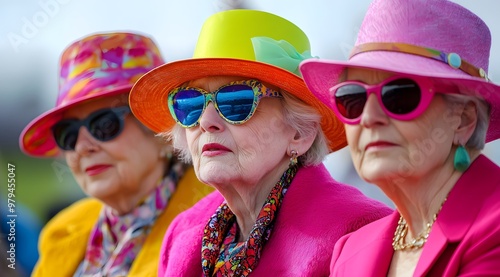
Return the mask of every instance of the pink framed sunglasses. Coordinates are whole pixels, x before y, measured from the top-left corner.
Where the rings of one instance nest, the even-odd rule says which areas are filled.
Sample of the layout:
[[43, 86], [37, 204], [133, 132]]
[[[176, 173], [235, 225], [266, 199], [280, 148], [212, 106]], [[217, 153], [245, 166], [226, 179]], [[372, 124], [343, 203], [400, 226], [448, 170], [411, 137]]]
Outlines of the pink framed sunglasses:
[[432, 82], [424, 78], [395, 76], [391, 77], [376, 85], [370, 85], [357, 81], [346, 81], [338, 84], [330, 89], [330, 94], [334, 103], [333, 109], [338, 118], [344, 123], [351, 125], [359, 124], [363, 110], [369, 95], [373, 93], [376, 95], [380, 105], [386, 114], [392, 118], [405, 121], [414, 119], [422, 114], [427, 108], [436, 92]]

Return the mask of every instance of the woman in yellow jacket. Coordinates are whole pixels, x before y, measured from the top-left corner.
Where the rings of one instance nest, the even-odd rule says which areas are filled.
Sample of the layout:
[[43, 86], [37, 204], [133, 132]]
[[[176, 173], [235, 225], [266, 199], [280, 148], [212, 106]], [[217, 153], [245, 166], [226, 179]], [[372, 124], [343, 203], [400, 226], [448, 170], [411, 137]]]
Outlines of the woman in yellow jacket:
[[158, 48], [150, 38], [134, 33], [104, 33], [87, 36], [71, 44], [61, 55], [59, 91], [56, 107], [35, 118], [23, 131], [20, 138], [20, 147], [28, 155], [38, 157], [64, 157], [78, 184], [89, 197], [81, 200], [60, 212], [41, 231], [39, 247], [40, 257], [32, 276], [156, 276], [160, 248], [163, 236], [171, 220], [179, 213], [210, 192], [210, 188], [198, 181], [192, 168], [178, 160], [172, 153], [170, 145], [159, 139], [133, 116], [128, 105], [128, 95], [135, 81], [149, 70], [164, 63]]

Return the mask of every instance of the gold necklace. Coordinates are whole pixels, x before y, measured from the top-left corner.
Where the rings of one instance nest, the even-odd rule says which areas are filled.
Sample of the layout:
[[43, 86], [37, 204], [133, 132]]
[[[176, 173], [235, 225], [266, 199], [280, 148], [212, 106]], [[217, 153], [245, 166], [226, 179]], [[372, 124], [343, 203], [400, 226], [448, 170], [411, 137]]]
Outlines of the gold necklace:
[[402, 251], [407, 250], [412, 250], [422, 248], [426, 242], [428, 238], [433, 225], [437, 218], [437, 216], [446, 200], [446, 197], [441, 204], [441, 206], [437, 212], [433, 216], [432, 221], [426, 224], [426, 228], [409, 242], [405, 243], [404, 241], [408, 232], [408, 225], [403, 217], [401, 215], [398, 224], [394, 235], [392, 246], [395, 251], [402, 250]]

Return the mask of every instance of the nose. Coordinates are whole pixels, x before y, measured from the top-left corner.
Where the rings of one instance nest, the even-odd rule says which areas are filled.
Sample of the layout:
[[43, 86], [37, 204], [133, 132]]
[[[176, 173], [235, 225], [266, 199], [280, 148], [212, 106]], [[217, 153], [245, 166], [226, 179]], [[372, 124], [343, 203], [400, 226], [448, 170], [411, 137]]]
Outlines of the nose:
[[80, 127], [77, 139], [75, 146], [75, 152], [82, 156], [86, 156], [97, 151], [99, 148], [99, 142], [95, 139], [92, 136], [86, 128], [82, 126], [83, 127]]
[[224, 128], [224, 120], [219, 114], [215, 108], [212, 102], [210, 102], [205, 109], [203, 113], [200, 118], [200, 126], [202, 131], [205, 132], [213, 132], [222, 131]]
[[383, 125], [388, 124], [389, 120], [387, 115], [382, 108], [375, 94], [370, 94], [367, 99], [361, 117], [360, 124], [363, 126], [368, 128], [377, 125]]

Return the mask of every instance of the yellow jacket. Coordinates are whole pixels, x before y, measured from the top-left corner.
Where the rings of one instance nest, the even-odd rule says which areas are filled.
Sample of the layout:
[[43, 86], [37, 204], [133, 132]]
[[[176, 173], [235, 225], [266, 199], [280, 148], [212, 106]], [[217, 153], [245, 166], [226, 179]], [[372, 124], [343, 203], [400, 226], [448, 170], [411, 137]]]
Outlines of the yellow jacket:
[[[37, 277], [44, 276], [72, 276], [83, 259], [91, 230], [96, 223], [103, 204], [94, 198], [85, 198], [73, 204], [59, 213], [51, 220], [44, 227], [40, 235], [39, 248], [40, 257], [31, 276]], [[193, 168], [189, 168], [178, 184], [177, 188], [170, 200], [166, 210], [157, 220], [132, 266], [128, 276], [157, 276], [160, 248], [167, 228], [175, 216], [188, 208], [213, 190], [212, 188], [198, 181], [195, 175]]]

